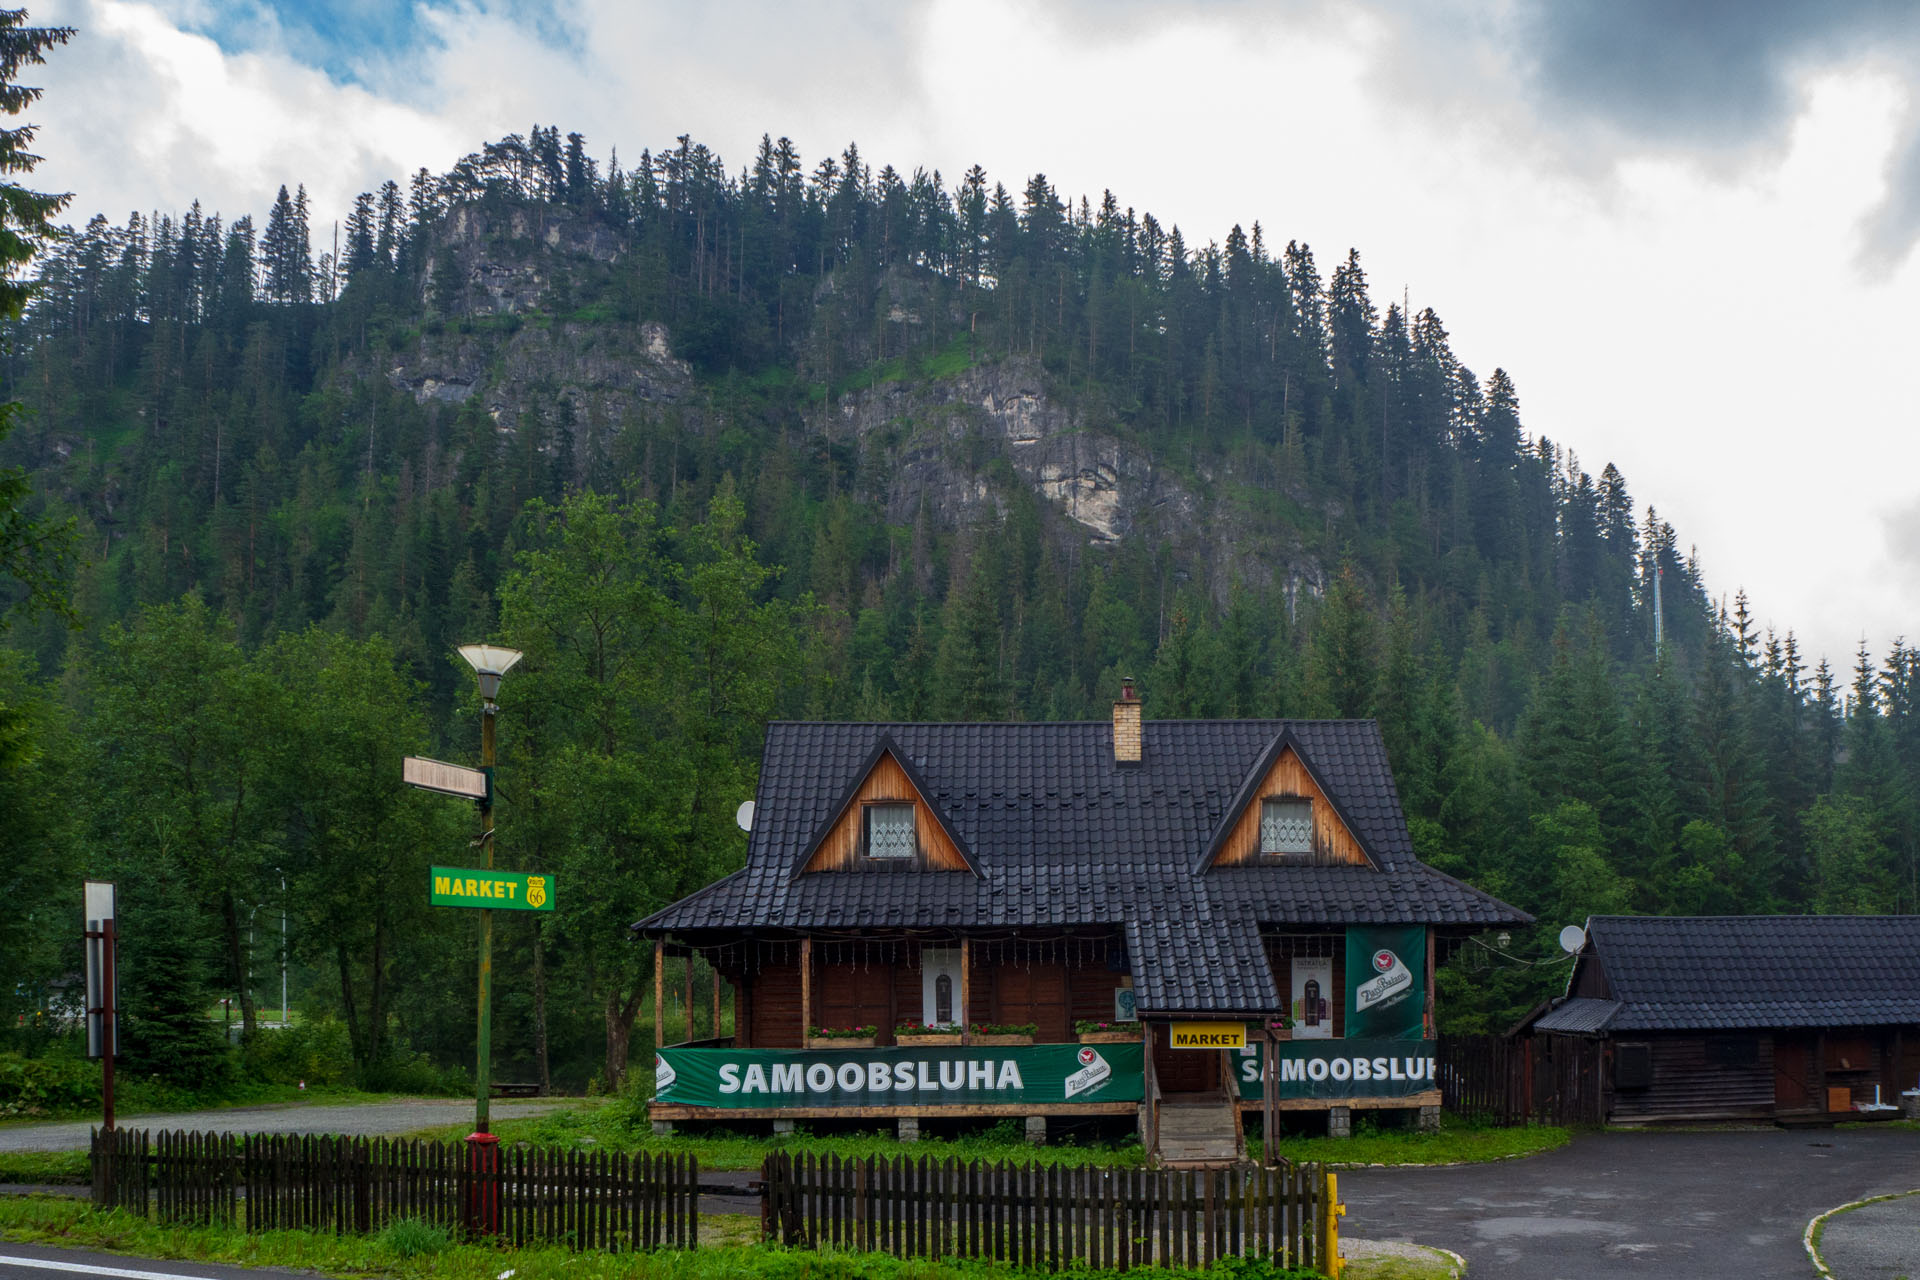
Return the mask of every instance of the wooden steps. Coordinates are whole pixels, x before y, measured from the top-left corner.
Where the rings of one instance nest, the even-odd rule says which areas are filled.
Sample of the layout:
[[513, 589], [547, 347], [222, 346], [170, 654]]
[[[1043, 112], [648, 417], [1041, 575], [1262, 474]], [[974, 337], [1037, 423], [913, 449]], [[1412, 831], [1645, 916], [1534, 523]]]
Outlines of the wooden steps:
[[1245, 1159], [1241, 1126], [1236, 1108], [1217, 1093], [1166, 1096], [1161, 1102], [1158, 1133], [1160, 1162], [1165, 1167], [1177, 1169], [1229, 1168]]

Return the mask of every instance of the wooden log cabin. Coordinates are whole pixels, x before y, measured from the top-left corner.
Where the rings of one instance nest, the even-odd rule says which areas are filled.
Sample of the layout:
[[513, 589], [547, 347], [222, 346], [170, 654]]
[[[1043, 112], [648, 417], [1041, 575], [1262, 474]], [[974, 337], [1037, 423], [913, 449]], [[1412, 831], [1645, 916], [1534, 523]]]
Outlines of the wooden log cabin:
[[1589, 919], [1565, 997], [1529, 1015], [1518, 1029], [1548, 1054], [1563, 1040], [1600, 1041], [1606, 1045], [1606, 1114], [1609, 1122], [1624, 1124], [1728, 1120], [1825, 1121], [1897, 1116], [1902, 1092], [1920, 1087], [1920, 916], [1601, 917]]
[[1049, 1117], [1120, 1115], [1138, 1123], [1148, 1147], [1170, 1162], [1214, 1163], [1238, 1157], [1245, 1115], [1322, 1111], [1336, 1133], [1360, 1107], [1416, 1108], [1437, 1123], [1432, 978], [1436, 950], [1472, 932], [1529, 922], [1524, 914], [1416, 860], [1377, 726], [1372, 721], [1146, 721], [1129, 685], [1107, 723], [774, 723], [768, 731], [745, 868], [633, 926], [665, 958], [699, 954], [734, 992], [732, 1040], [668, 1046], [657, 1019], [655, 1124], [834, 1117], [895, 1120], [909, 1139], [929, 1117], [1020, 1116], [1038, 1141]]

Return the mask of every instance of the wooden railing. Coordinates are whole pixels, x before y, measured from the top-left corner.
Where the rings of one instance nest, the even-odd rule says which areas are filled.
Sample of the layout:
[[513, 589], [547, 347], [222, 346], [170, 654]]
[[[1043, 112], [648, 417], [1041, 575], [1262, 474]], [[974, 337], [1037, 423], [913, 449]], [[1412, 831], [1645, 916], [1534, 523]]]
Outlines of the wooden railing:
[[93, 1203], [167, 1221], [232, 1223], [250, 1230], [302, 1229], [352, 1233], [371, 1233], [406, 1218], [457, 1229], [474, 1219], [476, 1205], [498, 1200], [500, 1235], [513, 1243], [547, 1242], [610, 1250], [697, 1246], [698, 1165], [691, 1156], [610, 1155], [553, 1148], [500, 1148], [497, 1169], [474, 1170], [465, 1144], [302, 1135], [247, 1135], [117, 1130], [92, 1135]]
[[1208, 1266], [1225, 1257], [1262, 1256], [1282, 1265], [1329, 1271], [1328, 1258], [1338, 1244], [1329, 1218], [1330, 1180], [1318, 1165], [1200, 1171], [1129, 1170], [907, 1158], [862, 1160], [775, 1152], [764, 1164], [763, 1228], [767, 1238], [792, 1247], [831, 1247], [891, 1253], [899, 1257], [968, 1257], [1040, 1269]]

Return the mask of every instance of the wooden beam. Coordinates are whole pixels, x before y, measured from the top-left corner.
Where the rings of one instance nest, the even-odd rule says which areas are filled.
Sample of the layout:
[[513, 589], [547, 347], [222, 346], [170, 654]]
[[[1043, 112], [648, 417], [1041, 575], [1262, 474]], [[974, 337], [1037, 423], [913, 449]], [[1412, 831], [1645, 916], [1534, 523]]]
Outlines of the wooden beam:
[[802, 937], [800, 945], [801, 1011], [801, 1035], [803, 1045], [813, 1025], [812, 1014], [812, 937]]
[[[1388, 1098], [1380, 1097], [1309, 1099], [1280, 1099], [1276, 1104], [1281, 1111], [1299, 1111], [1323, 1109], [1335, 1106], [1343, 1106], [1353, 1110], [1374, 1109], [1407, 1109], [1441, 1104], [1441, 1092], [1436, 1089], [1399, 1097]], [[1234, 1105], [1242, 1112], [1262, 1107], [1263, 1103], [1257, 1100], [1238, 1100]], [[1668, 1119], [1672, 1117], [1661, 1116], [1656, 1119]]]
[[717, 968], [712, 970], [712, 1034], [714, 1038], [720, 1038], [722, 1034], [722, 981], [720, 973]]
[[1159, 1120], [1157, 1094], [1157, 1080], [1154, 1064], [1153, 1022], [1142, 1018], [1143, 1047], [1143, 1104], [1146, 1110], [1147, 1132], [1142, 1135], [1147, 1155], [1150, 1161], [1157, 1155]]
[[1137, 1113], [1137, 1104], [1126, 1102], [1099, 1103], [1007, 1104], [960, 1104], [913, 1106], [888, 1106], [732, 1108], [653, 1103], [647, 1108], [650, 1120], [679, 1120], [702, 1119], [717, 1120], [803, 1118], [956, 1118], [994, 1116], [1116, 1116]]
[[970, 973], [971, 968], [970, 941], [964, 934], [960, 940], [960, 989], [959, 996], [962, 1045], [972, 1044], [971, 1033], [972, 1023], [970, 997], [971, 992]]
[[1429, 925], [1426, 930], [1426, 1007], [1424, 1017], [1424, 1036], [1428, 1039], [1437, 1039], [1437, 1020], [1435, 1002], [1435, 960], [1436, 956], [1435, 933], [1433, 926]]
[[684, 974], [685, 992], [684, 1001], [686, 1020], [686, 1043], [696, 1040], [694, 986], [694, 975], [695, 959], [693, 951], [689, 951], [684, 960], [685, 967]]
[[664, 939], [656, 939], [654, 950], [654, 992], [655, 1000], [654, 1004], [656, 1049], [665, 1045], [664, 967]]

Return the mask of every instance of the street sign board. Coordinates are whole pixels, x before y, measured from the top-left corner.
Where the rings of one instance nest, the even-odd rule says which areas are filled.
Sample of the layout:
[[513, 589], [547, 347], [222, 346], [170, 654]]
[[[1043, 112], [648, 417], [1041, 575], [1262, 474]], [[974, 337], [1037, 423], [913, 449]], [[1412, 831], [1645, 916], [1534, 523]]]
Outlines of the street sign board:
[[1246, 1028], [1244, 1023], [1188, 1021], [1176, 1021], [1171, 1024], [1170, 1048], [1196, 1050], [1243, 1048], [1246, 1044]]
[[479, 800], [488, 798], [487, 777], [483, 771], [425, 758], [406, 757], [403, 762], [403, 779], [405, 783], [422, 789]]
[[85, 881], [84, 886], [84, 937], [87, 1051], [89, 1059], [106, 1057], [117, 1051], [116, 1038], [118, 977], [112, 962], [110, 932], [115, 924], [116, 890], [112, 882]]
[[552, 875], [436, 866], [431, 868], [431, 904], [438, 906], [543, 911], [554, 911], [555, 883]]

